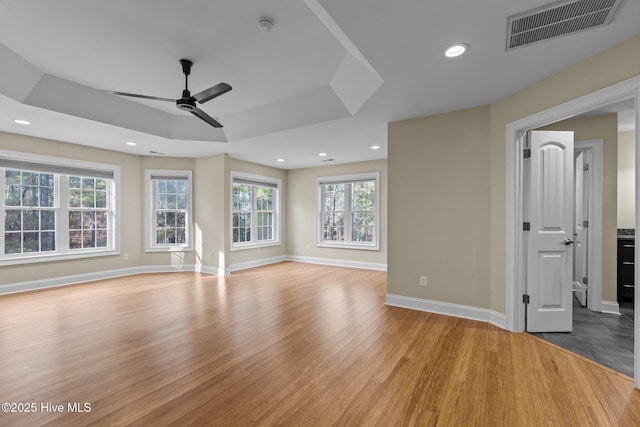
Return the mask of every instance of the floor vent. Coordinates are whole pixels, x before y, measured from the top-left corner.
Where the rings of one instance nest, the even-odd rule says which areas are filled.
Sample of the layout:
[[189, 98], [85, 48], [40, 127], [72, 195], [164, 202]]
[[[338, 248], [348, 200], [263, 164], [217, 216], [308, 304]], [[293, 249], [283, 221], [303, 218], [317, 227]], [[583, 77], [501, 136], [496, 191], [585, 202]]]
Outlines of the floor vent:
[[607, 25], [612, 19], [622, 0], [564, 0], [511, 16], [507, 18], [507, 36], [506, 51], [582, 31]]

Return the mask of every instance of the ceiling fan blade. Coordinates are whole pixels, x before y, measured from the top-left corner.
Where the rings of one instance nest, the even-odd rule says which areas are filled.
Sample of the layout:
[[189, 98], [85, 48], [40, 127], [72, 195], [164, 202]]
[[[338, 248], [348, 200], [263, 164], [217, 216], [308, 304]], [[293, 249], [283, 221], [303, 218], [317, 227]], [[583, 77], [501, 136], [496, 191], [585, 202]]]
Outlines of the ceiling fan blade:
[[121, 96], [133, 97], [137, 98], [154, 100], [171, 102], [175, 103], [177, 101], [174, 99], [164, 98], [160, 97], [156, 97], [129, 93], [113, 91], [104, 91], [104, 92]]
[[194, 108], [190, 110], [192, 114], [203, 120], [209, 124], [214, 127], [219, 128], [224, 127], [220, 123], [203, 111], [197, 108]]
[[232, 88], [231, 86], [225, 83], [220, 83], [196, 94], [192, 97], [202, 104], [231, 90]]

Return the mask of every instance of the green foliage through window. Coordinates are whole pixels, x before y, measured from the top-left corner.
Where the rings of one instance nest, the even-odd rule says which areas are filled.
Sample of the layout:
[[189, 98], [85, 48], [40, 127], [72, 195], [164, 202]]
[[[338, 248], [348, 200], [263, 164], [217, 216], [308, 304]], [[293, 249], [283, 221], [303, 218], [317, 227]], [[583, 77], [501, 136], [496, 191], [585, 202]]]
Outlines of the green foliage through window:
[[109, 246], [108, 234], [108, 184], [106, 179], [74, 176], [69, 176], [69, 248], [73, 250], [88, 248], [104, 248]]
[[185, 245], [187, 242], [187, 213], [188, 191], [188, 181], [181, 179], [153, 179], [154, 193], [155, 225], [155, 243], [158, 245]]
[[367, 244], [375, 243], [376, 188], [376, 180], [363, 180], [353, 182], [325, 183], [320, 185], [321, 210], [320, 215], [320, 239], [324, 242], [339, 242], [344, 243]]
[[250, 184], [238, 182], [234, 182], [232, 188], [232, 242], [235, 244], [242, 244], [257, 243], [273, 241], [276, 239], [275, 230], [275, 208], [277, 188], [269, 185]]
[[[4, 240], [3, 255], [35, 254], [58, 251], [57, 238], [69, 234], [68, 249], [99, 248], [107, 248], [110, 243], [109, 198], [110, 184], [108, 179], [100, 178], [60, 175], [49, 172], [7, 169], [1, 169], [4, 176], [4, 203], [2, 207], [4, 214]], [[68, 188], [68, 194], [60, 196], [64, 200], [68, 200], [67, 206], [60, 206], [58, 192], [60, 188]], [[58, 225], [57, 220], [68, 217], [68, 224]], [[67, 242], [61, 242], [62, 249], [67, 248]], [[58, 231], [59, 226], [63, 228], [63, 232]]]

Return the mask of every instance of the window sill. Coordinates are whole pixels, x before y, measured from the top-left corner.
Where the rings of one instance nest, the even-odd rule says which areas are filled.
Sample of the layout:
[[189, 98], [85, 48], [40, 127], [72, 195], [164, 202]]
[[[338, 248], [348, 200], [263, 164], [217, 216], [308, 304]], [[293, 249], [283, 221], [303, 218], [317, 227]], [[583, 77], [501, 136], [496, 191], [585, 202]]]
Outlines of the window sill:
[[316, 247], [324, 248], [343, 249], [361, 250], [374, 251], [380, 251], [379, 245], [370, 244], [368, 245], [363, 244], [343, 243], [336, 243], [322, 242], [316, 244]]
[[115, 256], [120, 254], [119, 250], [109, 249], [97, 250], [88, 252], [55, 254], [46, 255], [10, 257], [0, 260], [0, 266], [5, 266], [40, 263], [64, 261], [69, 260], [76, 260], [96, 257]]
[[260, 243], [238, 244], [233, 245], [230, 247], [230, 251], [238, 251], [242, 250], [259, 248], [268, 247], [280, 246], [282, 242], [278, 241], [268, 241], [270, 242]]
[[157, 247], [147, 247], [144, 251], [148, 253], [169, 252], [190, 252], [194, 249], [190, 246], [161, 246]]

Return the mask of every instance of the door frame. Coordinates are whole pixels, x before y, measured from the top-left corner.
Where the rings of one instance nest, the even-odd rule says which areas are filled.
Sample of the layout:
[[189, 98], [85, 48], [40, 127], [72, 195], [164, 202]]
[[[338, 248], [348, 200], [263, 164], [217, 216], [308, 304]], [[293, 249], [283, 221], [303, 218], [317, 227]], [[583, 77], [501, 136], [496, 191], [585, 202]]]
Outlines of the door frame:
[[602, 275], [602, 185], [603, 161], [603, 139], [576, 141], [574, 147], [574, 151], [588, 152], [590, 154], [588, 191], [589, 195], [588, 210], [589, 225], [587, 232], [588, 251], [587, 256], [587, 276], [589, 280], [587, 290], [588, 294], [587, 303], [587, 309], [594, 311], [599, 311], [607, 313], [613, 313], [612, 307], [604, 305], [602, 299], [602, 285], [601, 281]]
[[[524, 192], [523, 177], [524, 161], [523, 154], [526, 131], [549, 125], [604, 106], [611, 103], [631, 98], [635, 99], [636, 125], [636, 224], [640, 224], [640, 110], [639, 106], [640, 92], [640, 75], [632, 78], [510, 123], [506, 127], [506, 244], [505, 259], [506, 263], [505, 280], [505, 325], [508, 330], [515, 332], [524, 332], [525, 309], [522, 300], [525, 290], [525, 269], [524, 233], [522, 225], [524, 221], [524, 209], [523, 204]], [[635, 373], [640, 371], [640, 326], [635, 322], [634, 361]], [[640, 315], [640, 287], [635, 287], [635, 319]], [[640, 279], [640, 251], [635, 252], [635, 276]], [[635, 386], [640, 388], [640, 373], [635, 378]], [[637, 247], [640, 242], [640, 233], [636, 233], [635, 241]]]

